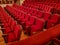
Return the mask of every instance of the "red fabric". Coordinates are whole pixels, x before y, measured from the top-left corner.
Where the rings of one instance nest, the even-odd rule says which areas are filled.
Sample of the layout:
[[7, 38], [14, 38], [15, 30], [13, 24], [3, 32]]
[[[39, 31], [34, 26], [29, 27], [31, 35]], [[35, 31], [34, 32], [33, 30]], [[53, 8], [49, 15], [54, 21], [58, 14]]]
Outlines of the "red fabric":
[[7, 39], [5, 40], [9, 40], [6, 42], [12, 42], [16, 40], [16, 38], [14, 34], [15, 33], [9, 33]]
[[51, 19], [49, 20], [48, 21], [46, 27], [47, 28], [49, 28], [59, 23], [59, 17], [60, 19], [59, 15], [52, 15]]
[[59, 25], [57, 25], [51, 28], [46, 31], [44, 31], [38, 34], [32, 36], [24, 40], [14, 43], [10, 44], [11, 45], [44, 45], [51, 40], [53, 39], [51, 38], [53, 38], [60, 34], [60, 29], [59, 31], [60, 27], [60, 23]]
[[30, 26], [34, 24], [35, 18], [34, 17], [30, 17], [30, 20], [26, 22], [26, 26]]
[[11, 32], [11, 29], [8, 27], [5, 27], [5, 31], [4, 29], [3, 32], [5, 34], [7, 34]]
[[19, 38], [20, 40], [20, 34], [21, 32], [20, 25], [16, 25], [14, 28], [16, 29], [14, 29], [14, 33], [16, 37], [17, 40]]
[[44, 20], [48, 21], [51, 17], [51, 14], [47, 13], [44, 13], [44, 18], [43, 16]]
[[45, 22], [41, 20], [38, 20], [37, 18], [36, 23], [36, 24], [31, 26], [31, 34], [32, 32], [43, 31], [44, 25]]
[[36, 16], [40, 18], [44, 17], [43, 16], [43, 13], [39, 11], [38, 11]]

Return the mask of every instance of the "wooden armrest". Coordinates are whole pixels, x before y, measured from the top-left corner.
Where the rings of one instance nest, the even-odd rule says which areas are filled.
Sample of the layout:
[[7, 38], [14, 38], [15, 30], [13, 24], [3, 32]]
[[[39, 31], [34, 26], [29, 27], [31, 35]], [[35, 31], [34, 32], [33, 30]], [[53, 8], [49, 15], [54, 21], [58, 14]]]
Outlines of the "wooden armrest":
[[7, 28], [1, 28], [0, 30], [5, 30]]
[[8, 34], [2, 34], [2, 37], [8, 36]]

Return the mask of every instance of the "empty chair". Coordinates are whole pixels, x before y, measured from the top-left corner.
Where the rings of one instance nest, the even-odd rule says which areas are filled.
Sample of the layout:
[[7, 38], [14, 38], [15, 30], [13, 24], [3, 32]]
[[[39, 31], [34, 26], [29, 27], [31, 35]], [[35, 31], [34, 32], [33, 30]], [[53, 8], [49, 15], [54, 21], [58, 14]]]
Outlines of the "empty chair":
[[25, 18], [25, 15], [26, 14], [22, 13], [21, 16], [19, 16], [17, 20], [19, 21], [23, 21], [21, 20]]
[[30, 20], [26, 22], [25, 26], [26, 24], [26, 26], [30, 26], [34, 24], [35, 22], [35, 18], [34, 17], [30, 17]]
[[43, 19], [46, 21], [47, 21], [51, 18], [51, 14], [47, 13], [44, 13]]
[[43, 31], [44, 25], [45, 20], [44, 22], [44, 20], [36, 19], [36, 20], [35, 24], [31, 25], [27, 30], [28, 35], [30, 33], [31, 36], [33, 33], [34, 32]]
[[43, 16], [43, 12], [38, 11], [36, 16], [39, 18], [42, 18]]
[[31, 14], [32, 16], [36, 16], [37, 14], [37, 10], [31, 9], [33, 12]]
[[28, 21], [29, 21], [30, 17], [31, 16], [26, 14], [24, 19], [22, 19], [22, 23], [24, 23]]
[[46, 27], [46, 28], [50, 28], [50, 27], [54, 26], [59, 23], [60, 16], [56, 14], [52, 15], [52, 16], [50, 20], [48, 20]]
[[21, 30], [19, 25], [15, 25], [14, 29], [15, 30], [11, 32], [4, 36], [4, 38], [6, 42], [7, 43], [17, 41], [21, 38], [20, 37]]

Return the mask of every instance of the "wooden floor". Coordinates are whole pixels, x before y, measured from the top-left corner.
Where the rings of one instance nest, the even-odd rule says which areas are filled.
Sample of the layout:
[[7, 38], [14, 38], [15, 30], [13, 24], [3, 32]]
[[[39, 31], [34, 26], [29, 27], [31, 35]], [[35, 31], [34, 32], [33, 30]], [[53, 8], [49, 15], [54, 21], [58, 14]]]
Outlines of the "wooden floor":
[[20, 40], [23, 40], [29, 37], [28, 35], [24, 34], [24, 32], [22, 31]]

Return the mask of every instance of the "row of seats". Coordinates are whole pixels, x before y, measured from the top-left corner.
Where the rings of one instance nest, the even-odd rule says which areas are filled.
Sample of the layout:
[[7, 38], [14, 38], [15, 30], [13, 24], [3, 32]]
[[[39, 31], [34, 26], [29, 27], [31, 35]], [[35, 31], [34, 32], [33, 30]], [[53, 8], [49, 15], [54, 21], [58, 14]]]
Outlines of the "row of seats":
[[25, 0], [24, 3], [24, 4], [27, 3], [35, 3], [39, 2], [46, 3], [57, 3], [55, 4], [60, 3], [60, 0], [49, 0], [51, 1], [47, 0], [29, 0], [31, 1]]
[[[27, 8], [23, 6], [19, 6], [15, 4], [12, 6], [19, 10], [21, 10], [27, 13], [28, 14], [32, 15], [30, 16], [35, 16], [41, 19], [44, 19], [46, 23], [47, 23], [46, 28], [49, 28], [53, 26], [54, 25], [59, 23], [60, 16], [57, 14], [53, 14], [53, 15], [48, 13], [42, 12], [38, 10], [30, 8]], [[55, 21], [56, 21], [56, 22], [55, 23]]]
[[60, 5], [59, 7], [60, 4], [59, 3], [55, 4], [57, 3], [50, 3], [52, 4], [46, 3], [36, 3], [38, 4], [33, 3], [32, 4], [37, 6], [41, 5], [42, 6], [46, 6], [47, 4], [47, 8], [49, 6], [50, 7], [57, 8], [55, 9], [60, 9]]
[[[59, 10], [60, 10], [60, 3], [55, 4], [57, 3], [47, 3], [41, 2], [37, 2], [35, 3], [23, 3], [23, 6], [30, 7], [28, 8], [33, 8], [37, 9], [42, 10], [42, 9], [46, 12], [52, 13], [52, 10], [54, 14], [55, 13], [57, 12], [58, 15], [60, 11], [56, 11]], [[55, 11], [55, 9], [56, 9], [56, 10]]]
[[34, 5], [36, 4], [25, 4], [26, 7], [33, 8], [40, 10], [43, 10], [45, 12], [50, 13], [52, 8], [54, 7], [52, 7], [47, 5], [39, 4]]
[[8, 11], [8, 13], [9, 11], [11, 15], [12, 13], [12, 17], [14, 17], [24, 28], [27, 33], [31, 33], [28, 35], [32, 35], [33, 33], [34, 32], [43, 31], [45, 21], [43, 19], [39, 19], [31, 16], [28, 14], [23, 13], [25, 12], [18, 11], [18, 10], [13, 8], [9, 6], [6, 6], [6, 8]]
[[3, 32], [3, 36], [5, 40], [6, 43], [8, 43], [20, 40], [21, 33], [21, 29], [20, 25], [17, 24], [16, 21], [15, 22], [13, 18], [10, 17], [12, 16], [8, 16], [10, 15], [1, 7], [0, 8], [0, 23], [2, 24], [0, 24], [2, 32]]
[[[57, 25], [51, 28], [46, 31], [44, 31], [36, 35], [32, 36], [31, 37], [21, 41], [10, 44], [7, 45], [54, 45], [57, 44], [55, 45], [60, 45], [60, 43], [57, 42], [60, 42], [59, 38], [54, 38], [57, 37], [60, 35], [60, 29], [59, 31], [60, 27], [60, 24]], [[56, 39], [56, 40], [55, 41], [55, 39]], [[59, 41], [56, 41], [57, 40]], [[47, 44], [47, 43], [48, 43], [49, 44]], [[56, 44], [54, 44], [54, 43], [55, 43]]]

